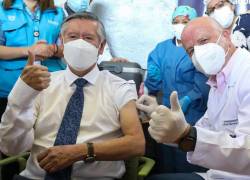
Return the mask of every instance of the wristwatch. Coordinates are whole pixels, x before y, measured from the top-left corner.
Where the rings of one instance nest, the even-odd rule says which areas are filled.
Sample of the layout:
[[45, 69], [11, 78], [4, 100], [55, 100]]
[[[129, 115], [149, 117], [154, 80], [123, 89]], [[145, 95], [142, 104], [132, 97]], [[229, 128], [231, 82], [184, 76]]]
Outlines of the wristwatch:
[[85, 163], [91, 163], [95, 161], [96, 157], [95, 153], [94, 152], [94, 148], [93, 143], [89, 142], [87, 144], [86, 142], [87, 148], [87, 155], [85, 159], [84, 160]]
[[179, 149], [185, 152], [194, 151], [196, 143], [197, 135], [197, 131], [195, 127], [191, 126], [190, 129], [189, 133], [184, 137], [181, 139], [180, 140], [178, 146]]

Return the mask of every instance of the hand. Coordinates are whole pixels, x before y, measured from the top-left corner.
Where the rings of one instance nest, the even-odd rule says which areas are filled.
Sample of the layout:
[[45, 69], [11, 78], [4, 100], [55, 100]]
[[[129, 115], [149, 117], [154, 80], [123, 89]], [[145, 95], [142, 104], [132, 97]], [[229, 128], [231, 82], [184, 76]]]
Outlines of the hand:
[[147, 95], [143, 95], [136, 101], [136, 105], [139, 110], [146, 112], [149, 117], [152, 113], [158, 106], [158, 104], [155, 97], [151, 97]]
[[47, 67], [39, 65], [34, 65], [35, 57], [35, 56], [32, 52], [28, 51], [28, 55], [29, 54], [27, 63], [21, 75], [21, 79], [28, 85], [34, 89], [40, 91], [47, 88], [49, 86], [50, 80], [50, 74]]
[[115, 57], [110, 60], [113, 62], [128, 62], [130, 61], [125, 58]]
[[191, 99], [187, 96], [183, 96], [185, 97], [181, 98], [179, 102], [181, 106], [181, 108], [184, 114], [185, 112], [186, 114], [186, 110], [187, 111], [189, 106], [191, 102]]
[[54, 46], [55, 45], [48, 45], [46, 41], [42, 40], [38, 41], [37, 40], [36, 44], [35, 44], [29, 48], [29, 51], [35, 52], [33, 53], [36, 54], [36, 59], [39, 60], [43, 60], [53, 56], [54, 55], [56, 50]]
[[158, 142], [161, 143], [177, 143], [178, 140], [184, 136], [189, 129], [190, 125], [186, 122], [184, 115], [179, 104], [178, 99], [177, 92], [173, 92], [170, 97], [171, 109], [171, 110], [164, 106], [158, 106], [155, 112], [152, 113], [151, 118], [152, 118], [149, 123], [150, 125], [149, 129], [148, 129], [151, 136], [153, 138]]
[[[63, 169], [69, 166], [70, 166], [77, 161], [82, 160], [85, 154], [83, 148], [84, 144], [80, 144], [78, 145], [69, 145], [55, 146], [48, 149], [38, 154], [37, 159], [39, 164], [41, 168], [50, 173], [55, 172], [59, 170]], [[85, 150], [86, 152], [86, 147]]]

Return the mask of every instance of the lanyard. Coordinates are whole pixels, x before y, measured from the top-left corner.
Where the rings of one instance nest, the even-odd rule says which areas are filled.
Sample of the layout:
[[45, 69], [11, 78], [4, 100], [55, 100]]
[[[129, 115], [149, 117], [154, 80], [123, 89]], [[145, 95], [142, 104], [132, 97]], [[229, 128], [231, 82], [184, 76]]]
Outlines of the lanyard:
[[32, 19], [33, 23], [33, 29], [34, 43], [36, 43], [39, 39], [40, 32], [39, 31], [39, 25], [40, 21], [41, 13], [40, 9], [37, 7], [36, 6], [35, 11], [33, 14], [27, 6], [25, 6], [25, 9], [28, 14]]

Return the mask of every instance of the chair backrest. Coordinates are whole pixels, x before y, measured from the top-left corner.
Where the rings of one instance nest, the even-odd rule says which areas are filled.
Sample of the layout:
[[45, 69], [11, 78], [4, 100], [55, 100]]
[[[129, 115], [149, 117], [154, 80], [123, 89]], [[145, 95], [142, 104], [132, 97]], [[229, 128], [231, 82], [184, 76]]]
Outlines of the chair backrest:
[[128, 80], [134, 80], [134, 81], [136, 85], [137, 92], [139, 92], [140, 84], [142, 83], [143, 79], [143, 70], [139, 64], [138, 63], [130, 62], [118, 62], [106, 61], [102, 61], [98, 66], [100, 70], [107, 70], [123, 79]]

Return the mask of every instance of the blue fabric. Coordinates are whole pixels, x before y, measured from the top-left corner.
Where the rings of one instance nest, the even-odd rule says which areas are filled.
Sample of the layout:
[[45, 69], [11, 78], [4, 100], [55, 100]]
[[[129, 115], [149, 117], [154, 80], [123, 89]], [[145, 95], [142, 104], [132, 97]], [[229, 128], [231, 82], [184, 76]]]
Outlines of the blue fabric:
[[206, 105], [208, 96], [209, 87], [206, 83], [207, 79], [208, 78], [196, 70], [191, 61], [184, 48], [182, 47], [176, 47], [174, 39], [170, 39], [162, 42], [157, 45], [155, 49], [151, 52], [148, 58], [148, 69], [147, 76], [145, 81], [145, 85], [148, 89], [150, 95], [156, 95], [159, 91], [163, 91], [163, 104], [168, 107], [170, 107], [170, 103], [169, 98], [172, 91], [177, 91], [179, 99], [181, 99], [185, 96], [188, 96], [190, 98], [191, 102], [185, 114], [186, 119], [190, 124], [194, 125], [201, 116], [205, 113], [206, 109]]
[[205, 180], [202, 177], [197, 174], [193, 173], [180, 173], [172, 174], [174, 173], [170, 173], [168, 174], [160, 174], [151, 176], [148, 178], [145, 179], [148, 180]]
[[183, 112], [183, 113], [187, 113], [186, 112], [188, 109], [191, 102], [191, 99], [187, 96], [185, 96], [179, 100], [180, 105]]
[[[83, 86], [88, 82], [84, 79], [80, 78], [74, 82], [77, 86], [75, 91], [71, 97], [66, 108], [63, 118], [54, 143], [54, 146], [60, 145], [64, 145], [75, 144], [77, 139], [79, 129], [83, 111], [84, 101]], [[46, 180], [70, 180], [71, 178], [71, 170], [72, 166], [71, 166], [59, 171], [58, 171], [54, 173], [47, 173], [45, 179]]]
[[[2, 4], [0, 4], [0, 43], [5, 46], [12, 47], [25, 47], [32, 46], [37, 40], [33, 35], [35, 30], [39, 30], [39, 35], [38, 40], [42, 40], [46, 40], [48, 44], [56, 44], [60, 32], [60, 28], [64, 18], [64, 14], [62, 8], [48, 9], [41, 13], [39, 23], [35, 22], [36, 18], [28, 13], [22, 0], [15, 0], [12, 6], [8, 9], [3, 8]], [[7, 97], [13, 86], [19, 76], [21, 71], [24, 67], [26, 65], [27, 57], [17, 59], [9, 60], [4, 60], [0, 59], [0, 71], [1, 75], [0, 82], [0, 97]], [[59, 58], [50, 58], [41, 63], [45, 65], [49, 64], [48, 69], [52, 71], [65, 69], [65, 66]], [[36, 14], [39, 14], [40, 11], [38, 7]]]
[[178, 16], [187, 16], [189, 20], [192, 20], [196, 18], [197, 17], [197, 13], [195, 9], [189, 6], [185, 6], [184, 5], [180, 6], [176, 7], [176, 8], [173, 13], [172, 17], [172, 21]]

